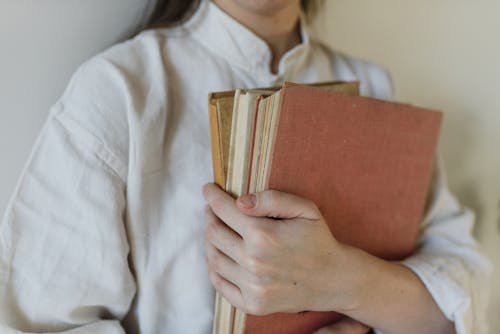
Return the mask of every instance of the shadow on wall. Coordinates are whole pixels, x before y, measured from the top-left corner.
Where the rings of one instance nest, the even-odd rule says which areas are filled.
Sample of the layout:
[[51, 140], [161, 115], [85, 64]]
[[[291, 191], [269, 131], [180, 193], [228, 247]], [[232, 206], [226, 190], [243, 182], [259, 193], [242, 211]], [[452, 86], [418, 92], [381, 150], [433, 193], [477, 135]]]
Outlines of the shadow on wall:
[[445, 169], [448, 176], [448, 183], [454, 195], [458, 197], [459, 202], [463, 205], [473, 210], [476, 216], [476, 222], [474, 230], [474, 235], [479, 236], [487, 224], [485, 220], [485, 213], [488, 209], [484, 199], [477, 173], [477, 158], [478, 147], [482, 146], [476, 130], [482, 128], [480, 123], [473, 113], [467, 112], [454, 112], [448, 111], [445, 115], [445, 121], [441, 136], [441, 151], [445, 161]]

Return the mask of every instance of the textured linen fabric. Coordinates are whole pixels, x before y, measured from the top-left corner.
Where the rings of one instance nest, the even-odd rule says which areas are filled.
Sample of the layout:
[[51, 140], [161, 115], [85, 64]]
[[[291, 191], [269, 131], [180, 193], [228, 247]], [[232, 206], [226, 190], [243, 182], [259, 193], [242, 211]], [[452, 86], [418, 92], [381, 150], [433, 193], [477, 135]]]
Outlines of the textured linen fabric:
[[[204, 1], [195, 16], [180, 27], [147, 31], [110, 49], [81, 66], [72, 79], [65, 93], [52, 109], [27, 163], [0, 226], [0, 333], [54, 332], [63, 333], [211, 333], [214, 294], [206, 272], [204, 249], [204, 234], [202, 184], [212, 181], [212, 172], [207, 105], [207, 92], [229, 89], [274, 86], [284, 81], [307, 82], [334, 80], [360, 80], [363, 95], [387, 99], [391, 97], [391, 83], [387, 73], [375, 65], [340, 54], [309, 38], [306, 29], [302, 29], [303, 43], [288, 52], [281, 60], [277, 75], [269, 72], [271, 53], [264, 42], [208, 1]], [[480, 254], [471, 235], [473, 216], [458, 205], [448, 192], [443, 177], [435, 185], [432, 205], [422, 228], [421, 247], [417, 254], [403, 262], [420, 276], [447, 317], [456, 323], [458, 333], [479, 333], [479, 317], [484, 311], [476, 296], [476, 285], [488, 270], [488, 264]]]

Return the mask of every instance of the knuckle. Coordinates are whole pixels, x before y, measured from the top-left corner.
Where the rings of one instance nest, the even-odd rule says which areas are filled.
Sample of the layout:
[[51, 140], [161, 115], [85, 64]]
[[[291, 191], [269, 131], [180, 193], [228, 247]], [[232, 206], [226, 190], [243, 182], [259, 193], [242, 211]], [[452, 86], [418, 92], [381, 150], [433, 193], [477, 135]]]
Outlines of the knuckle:
[[208, 261], [209, 265], [215, 272], [219, 272], [220, 270], [220, 260], [216, 257], [218, 256], [213, 255], [208, 257]]
[[217, 227], [214, 222], [212, 222], [206, 226], [205, 235], [205, 236], [208, 241], [212, 241], [214, 240], [216, 235], [217, 235]]
[[219, 289], [221, 285], [221, 280], [220, 278], [213, 270], [209, 269], [208, 272], [210, 280], [211, 281], [213, 286], [217, 289]]
[[266, 263], [258, 257], [254, 256], [247, 257], [244, 267], [249, 274], [248, 277], [248, 284], [256, 288], [260, 288], [264, 287], [269, 286], [272, 281], [277, 277], [277, 273], [276, 269], [272, 266]]
[[259, 231], [252, 231], [252, 232], [248, 237], [248, 242], [253, 248], [257, 249], [261, 249], [265, 247], [267, 242], [266, 241], [266, 237], [263, 232]]
[[318, 218], [319, 217], [321, 216], [321, 212], [319, 207], [316, 204], [316, 203], [311, 200], [308, 200], [310, 206], [312, 210]]
[[320, 217], [321, 215], [320, 209], [316, 204], [315, 202], [309, 199], [304, 199], [305, 201], [304, 203], [306, 208], [310, 208], [309, 209], [316, 217]]
[[275, 207], [277, 204], [278, 206], [279, 198], [279, 192], [275, 190], [269, 190], [264, 193], [265, 195], [265, 200], [268, 207]]
[[248, 289], [251, 294], [252, 298], [265, 304], [267, 302], [267, 298], [269, 298], [270, 293], [270, 289], [268, 285], [261, 282], [255, 283], [249, 284]]
[[220, 289], [223, 287], [223, 281], [222, 277], [218, 275], [215, 271], [211, 271], [211, 275], [210, 275], [213, 286], [219, 290]]
[[215, 275], [215, 277], [213, 279], [213, 283], [214, 287], [218, 290], [221, 290], [223, 286], [223, 281], [221, 277], [217, 275]]
[[207, 251], [206, 260], [207, 260], [207, 264], [210, 269], [216, 273], [220, 273], [223, 268], [223, 261], [218, 252], [215, 248], [211, 247], [211, 249]]
[[210, 221], [212, 217], [212, 210], [210, 206], [208, 205], [206, 205], [203, 212], [204, 216], [204, 220], [206, 221]]
[[249, 290], [252, 291], [253, 295], [259, 298], [262, 298], [269, 295], [270, 293], [271, 288], [273, 280], [271, 276], [264, 274], [260, 275], [249, 275], [248, 284]]
[[207, 251], [206, 257], [206, 261], [209, 268], [213, 270], [214, 268], [214, 256], [212, 251]]
[[255, 275], [259, 275], [262, 274], [263, 270], [263, 265], [262, 260], [255, 256], [247, 256], [244, 261], [246, 270]]
[[247, 237], [247, 240], [250, 246], [251, 247], [256, 250], [263, 250], [267, 249], [270, 245], [272, 238], [270, 231], [268, 231], [258, 228], [256, 228], [250, 232]]

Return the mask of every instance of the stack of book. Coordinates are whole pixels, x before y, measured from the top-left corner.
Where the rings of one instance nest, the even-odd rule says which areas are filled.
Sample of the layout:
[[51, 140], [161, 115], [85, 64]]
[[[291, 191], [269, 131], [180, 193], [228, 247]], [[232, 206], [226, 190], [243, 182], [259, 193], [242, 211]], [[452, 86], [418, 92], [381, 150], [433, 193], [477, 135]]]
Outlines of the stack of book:
[[[378, 100], [359, 96], [358, 82], [332, 82], [312, 85], [285, 84], [280, 88], [256, 89], [210, 93], [209, 98], [209, 114], [211, 131], [213, 166], [215, 183], [234, 196], [271, 189], [287, 192], [310, 199], [318, 206], [336, 239], [388, 260], [404, 259], [414, 251], [430, 184], [442, 116], [440, 112], [398, 103]], [[283, 313], [261, 316], [245, 314], [232, 306], [217, 293], [215, 309], [214, 334], [306, 334], [340, 319], [341, 315], [334, 312], [303, 312], [296, 314]]]

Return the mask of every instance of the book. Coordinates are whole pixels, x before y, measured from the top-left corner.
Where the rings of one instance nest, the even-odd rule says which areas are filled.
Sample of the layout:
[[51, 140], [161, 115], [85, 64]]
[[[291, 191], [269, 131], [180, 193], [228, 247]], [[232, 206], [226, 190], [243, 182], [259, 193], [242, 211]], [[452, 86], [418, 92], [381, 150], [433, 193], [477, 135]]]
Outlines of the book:
[[[225, 91], [209, 93], [208, 100], [208, 106], [211, 137], [212, 158], [213, 166], [214, 182], [222, 188], [226, 188], [225, 182], [227, 173], [228, 159], [231, 134], [233, 109], [235, 97], [237, 90]], [[359, 95], [359, 82], [337, 82], [312, 83], [311, 86], [319, 87], [326, 90], [332, 90], [349, 95]], [[257, 91], [268, 93], [261, 96], [267, 96], [281, 89], [281, 87], [272, 87], [268, 88], [259, 88], [247, 91], [254, 92]], [[246, 91], [241, 89], [238, 91], [245, 93]]]
[[[340, 241], [362, 249], [376, 256], [389, 260], [403, 259], [412, 253], [415, 247], [429, 185], [442, 117], [440, 112], [403, 104], [344, 94], [303, 85], [285, 84], [281, 89], [272, 91], [235, 91], [230, 129], [225, 133], [212, 129], [212, 135], [222, 144], [221, 136], [230, 136], [229, 148], [219, 148], [226, 150], [227, 163], [225, 167], [216, 167], [226, 172], [221, 186], [235, 196], [250, 192], [274, 189], [291, 193], [311, 199], [318, 206], [335, 237]], [[231, 306], [218, 295], [216, 302], [214, 333], [306, 334], [338, 320], [342, 316], [334, 312], [304, 312], [297, 314], [275, 314], [267, 316], [247, 315]]]
[[[259, 89], [227, 91], [217, 92], [209, 94], [209, 115], [211, 139], [214, 181], [222, 188], [234, 193], [243, 193], [226, 184], [228, 170], [230, 150], [230, 141], [236, 139], [235, 133], [230, 130], [237, 127], [233, 123], [238, 124], [237, 119], [233, 117], [233, 110], [236, 115], [241, 108], [241, 113], [247, 113], [255, 110], [257, 100], [264, 98], [279, 90], [282, 87], [272, 87]], [[233, 307], [220, 295], [216, 292], [215, 304], [214, 333], [233, 333], [232, 329], [235, 316], [237, 321], [244, 319], [244, 315]], [[359, 95], [359, 82], [325, 82], [310, 84], [325, 90], [331, 90], [341, 93], [351, 95]], [[246, 95], [250, 95], [254, 98], [252, 100]], [[253, 103], [253, 107], [248, 106]], [[236, 147], [235, 142], [232, 147]], [[252, 123], [248, 121], [247, 125]]]

